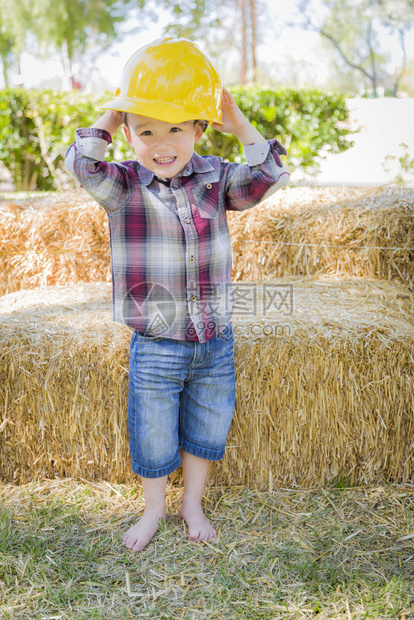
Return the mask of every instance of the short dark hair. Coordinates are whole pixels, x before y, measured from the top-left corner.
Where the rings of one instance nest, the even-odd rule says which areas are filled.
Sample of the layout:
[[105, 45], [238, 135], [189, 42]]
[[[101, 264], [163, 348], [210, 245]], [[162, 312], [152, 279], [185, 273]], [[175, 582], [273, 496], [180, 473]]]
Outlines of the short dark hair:
[[195, 121], [195, 123], [202, 123], [203, 125], [203, 131], [204, 133], [209, 125], [208, 121], [202, 120], [197, 120], [199, 121]]

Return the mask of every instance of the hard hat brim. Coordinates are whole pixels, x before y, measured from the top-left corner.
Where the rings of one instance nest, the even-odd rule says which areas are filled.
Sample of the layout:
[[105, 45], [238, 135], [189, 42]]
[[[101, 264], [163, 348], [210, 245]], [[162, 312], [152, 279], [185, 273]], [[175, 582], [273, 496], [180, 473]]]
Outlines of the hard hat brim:
[[124, 96], [122, 97], [116, 97], [104, 103], [99, 107], [102, 109], [113, 110], [136, 114], [170, 123], [180, 123], [193, 120], [207, 120], [209, 124], [214, 123], [222, 124], [222, 114], [221, 110], [202, 110], [198, 107], [192, 106], [191, 103], [184, 106], [161, 102], [150, 102], [147, 100], [131, 99]]

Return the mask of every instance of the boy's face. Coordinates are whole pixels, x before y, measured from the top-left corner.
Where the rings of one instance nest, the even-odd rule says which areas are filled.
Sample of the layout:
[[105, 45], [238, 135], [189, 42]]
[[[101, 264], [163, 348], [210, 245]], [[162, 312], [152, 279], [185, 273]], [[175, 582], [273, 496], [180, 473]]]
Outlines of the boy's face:
[[185, 166], [192, 157], [195, 143], [199, 141], [203, 133], [202, 124], [191, 121], [176, 124], [172, 124], [162, 121], [139, 115], [128, 113], [128, 125], [124, 127], [125, 134], [130, 145], [135, 151], [139, 163], [160, 177], [171, 178], [178, 174]]

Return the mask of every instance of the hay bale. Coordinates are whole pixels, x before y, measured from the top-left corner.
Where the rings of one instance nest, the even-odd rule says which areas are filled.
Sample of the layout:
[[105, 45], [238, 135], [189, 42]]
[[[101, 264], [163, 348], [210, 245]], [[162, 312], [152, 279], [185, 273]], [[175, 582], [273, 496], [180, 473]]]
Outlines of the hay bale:
[[0, 283], [0, 296], [19, 290], [57, 284], [77, 284], [81, 282], [98, 282], [111, 280], [108, 223], [105, 212], [85, 192], [75, 191], [54, 194], [11, 202], [6, 201], [0, 202], [0, 268], [2, 275]]
[[347, 188], [287, 187], [254, 210], [230, 215], [234, 262], [233, 280], [238, 281], [253, 281], [296, 275], [304, 275], [390, 279], [398, 279], [414, 287], [414, 190], [393, 187], [371, 188]]
[[[276, 486], [321, 486], [342, 475], [354, 484], [379, 484], [387, 481], [404, 482], [413, 481], [414, 381], [414, 317], [413, 296], [403, 284], [357, 280], [334, 281], [290, 278], [271, 282], [273, 294], [280, 290], [279, 303], [261, 305], [267, 296], [269, 283], [253, 285], [246, 284], [256, 301], [255, 316], [240, 307], [234, 318], [236, 333], [237, 405], [224, 460], [212, 466], [209, 484], [242, 485], [260, 489]], [[20, 484], [39, 477], [76, 477], [124, 482], [132, 479], [127, 442], [127, 351], [130, 329], [111, 322], [111, 285], [103, 283], [71, 287], [48, 287], [11, 294], [0, 299], [0, 439], [1, 445], [0, 478]], [[181, 481], [179, 472], [172, 477], [175, 482]]]
[[[229, 223], [233, 246], [233, 280], [238, 281], [252, 281], [298, 275], [334, 275], [344, 277], [399, 279], [413, 285], [414, 233], [414, 190], [393, 188], [334, 188], [295, 187], [284, 189], [254, 209], [241, 213], [229, 212]], [[110, 281], [110, 262], [108, 224], [105, 213], [83, 190], [53, 194], [39, 199], [30, 198], [13, 202], [0, 202], [0, 269], [3, 275], [0, 285], [0, 295], [24, 289], [47, 285]]]

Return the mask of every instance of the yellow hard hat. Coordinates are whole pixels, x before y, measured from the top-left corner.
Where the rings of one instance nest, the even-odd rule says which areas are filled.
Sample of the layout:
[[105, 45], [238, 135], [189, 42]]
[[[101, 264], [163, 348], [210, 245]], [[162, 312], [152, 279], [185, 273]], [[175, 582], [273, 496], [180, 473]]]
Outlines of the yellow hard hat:
[[121, 83], [111, 100], [103, 104], [100, 108], [129, 112], [172, 123], [178, 123], [197, 119], [221, 123], [221, 115], [222, 85], [220, 75], [209, 58], [203, 53], [197, 45], [187, 39], [175, 39], [170, 37], [156, 40], [135, 52], [124, 67], [121, 77]]

